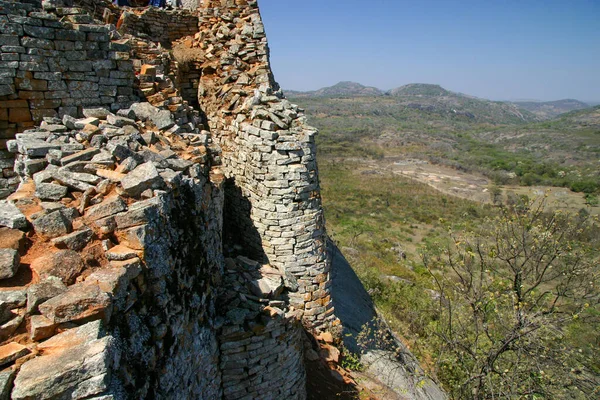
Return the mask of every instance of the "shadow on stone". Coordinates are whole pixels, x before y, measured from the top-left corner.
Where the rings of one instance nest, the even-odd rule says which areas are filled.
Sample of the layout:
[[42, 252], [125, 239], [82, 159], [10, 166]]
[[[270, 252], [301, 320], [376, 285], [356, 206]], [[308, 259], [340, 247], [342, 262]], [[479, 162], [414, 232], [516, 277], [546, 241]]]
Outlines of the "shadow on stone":
[[252, 206], [250, 202], [242, 193], [240, 187], [237, 186], [234, 179], [229, 179], [224, 183], [225, 203], [224, 207], [223, 236], [223, 246], [226, 257], [234, 257], [238, 255], [244, 255], [260, 263], [267, 263], [268, 259], [263, 249], [261, 237], [252, 220], [251, 215]]
[[354, 271], [338, 247], [330, 241], [328, 245], [328, 250], [332, 260], [331, 274], [332, 286], [331, 293], [336, 315], [341, 321], [343, 328], [344, 345], [351, 351], [357, 353], [361, 350], [357, 342], [357, 335], [369, 324], [376, 318], [376, 313], [375, 308], [370, 296]]

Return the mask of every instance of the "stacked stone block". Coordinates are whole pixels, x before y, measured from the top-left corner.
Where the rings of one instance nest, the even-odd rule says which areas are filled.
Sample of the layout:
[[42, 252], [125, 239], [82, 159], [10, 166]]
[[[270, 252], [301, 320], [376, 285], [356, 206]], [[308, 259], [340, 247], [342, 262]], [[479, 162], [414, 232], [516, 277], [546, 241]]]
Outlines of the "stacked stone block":
[[299, 400], [306, 399], [305, 376], [303, 361], [302, 340], [302, 328], [295, 316], [287, 317], [281, 316], [270, 320], [268, 324], [256, 332], [251, 331], [240, 333], [226, 326], [223, 330], [232, 333], [219, 335], [220, 347], [220, 364], [222, 372], [223, 386], [223, 400], [280, 399]]
[[166, 12], [160, 9], [150, 7], [139, 11], [134, 9], [127, 10], [122, 13], [119, 22], [119, 29], [122, 33], [126, 33], [147, 38], [150, 40], [170, 47], [172, 42], [185, 36], [193, 35], [198, 32], [198, 18], [196, 12], [187, 9], [175, 10]]
[[[19, 175], [24, 185], [0, 207], [0, 236], [13, 247], [1, 251], [3, 279], [19, 278], [28, 264], [37, 281], [10, 289], [11, 296], [0, 296], [2, 350], [0, 392], [12, 391], [13, 398], [223, 398], [232, 399], [305, 398], [301, 317], [312, 327], [323, 330], [337, 324], [329, 296], [329, 268], [315, 154], [314, 129], [307, 126], [301, 109], [284, 99], [272, 77], [265, 34], [255, 1], [206, 1], [200, 18], [187, 11], [138, 10], [121, 19], [118, 33], [113, 26], [97, 24], [84, 10], [30, 1], [17, 2], [0, 0], [1, 55], [0, 74], [0, 103], [6, 105], [6, 117], [0, 109], [0, 131], [7, 140], [23, 129], [8, 146], [18, 156], [14, 172], [9, 161], [1, 163], [0, 189], [12, 189]], [[257, 256], [259, 263], [238, 257], [235, 268], [222, 254], [224, 232], [237, 230], [242, 251]], [[203, 55], [181, 66], [166, 49], [176, 39]], [[118, 14], [121, 10], [104, 2], [79, 1], [89, 11], [97, 5]], [[201, 110], [191, 110], [188, 100], [196, 90]], [[131, 104], [138, 94], [149, 102]], [[206, 127], [199, 122], [205, 113]]]
[[91, 18], [80, 9], [60, 8], [54, 13], [46, 12], [33, 4], [2, 0], [0, 6], [0, 136], [0, 149], [5, 148], [6, 140], [11, 139], [14, 134], [42, 121], [44, 117], [62, 116], [66, 113], [76, 115], [81, 108], [98, 105], [108, 105], [116, 109], [125, 107], [132, 101], [134, 72], [129, 57], [129, 43], [118, 39], [118, 34], [108, 26], [95, 24]]

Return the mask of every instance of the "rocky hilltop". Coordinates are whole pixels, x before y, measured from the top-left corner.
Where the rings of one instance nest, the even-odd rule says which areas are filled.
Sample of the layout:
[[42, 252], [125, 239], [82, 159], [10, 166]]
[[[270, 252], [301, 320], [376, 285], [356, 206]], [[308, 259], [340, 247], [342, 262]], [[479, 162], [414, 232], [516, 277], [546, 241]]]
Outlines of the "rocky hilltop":
[[174, 10], [119, 8], [106, 1], [0, 1], [0, 133], [3, 145], [0, 214], [0, 398], [25, 399], [220, 399], [306, 399], [305, 351], [314, 351], [304, 332], [324, 332], [338, 327], [330, 296], [330, 277], [314, 143], [315, 130], [306, 125], [303, 111], [286, 100], [273, 79], [264, 29], [256, 0], [186, 1], [190, 9]]

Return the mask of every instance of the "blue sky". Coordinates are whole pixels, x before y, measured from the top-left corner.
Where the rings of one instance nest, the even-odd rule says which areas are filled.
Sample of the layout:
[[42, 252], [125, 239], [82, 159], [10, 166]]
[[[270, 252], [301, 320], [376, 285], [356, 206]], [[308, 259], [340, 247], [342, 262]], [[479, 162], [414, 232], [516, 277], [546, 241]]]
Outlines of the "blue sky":
[[296, 0], [258, 0], [269, 40], [274, 75], [284, 89], [311, 90], [348, 80], [383, 89], [389, 89], [409, 83], [437, 83], [450, 90], [496, 100], [523, 99], [553, 100], [567, 98], [600, 102], [600, 0], [460, 0], [385, 0]]

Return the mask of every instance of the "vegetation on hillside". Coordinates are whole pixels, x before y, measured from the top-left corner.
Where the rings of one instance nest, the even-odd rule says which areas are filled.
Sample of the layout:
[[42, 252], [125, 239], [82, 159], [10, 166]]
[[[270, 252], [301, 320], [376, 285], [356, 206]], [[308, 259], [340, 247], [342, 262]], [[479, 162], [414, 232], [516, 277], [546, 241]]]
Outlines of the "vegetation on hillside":
[[[598, 168], [600, 137], [594, 124], [596, 109], [573, 112], [553, 121], [528, 123], [507, 120], [480, 122], [441, 112], [400, 106], [390, 95], [373, 98], [315, 99], [297, 100], [312, 116], [310, 121], [320, 129], [318, 157], [328, 232], [346, 256], [393, 329], [401, 335], [426, 368], [455, 399], [519, 398], [542, 399], [597, 398], [600, 392], [600, 318], [598, 279], [600, 238], [598, 222], [589, 216], [600, 183]], [[589, 194], [590, 204], [573, 215], [542, 208], [519, 196], [499, 197], [497, 187], [489, 188], [494, 204], [480, 204], [442, 194], [431, 187], [370, 166], [372, 160], [384, 161], [390, 159], [415, 158], [489, 175], [498, 185], [543, 183], [568, 187]]]
[[585, 109], [590, 107], [588, 104], [574, 99], [566, 99], [562, 100], [547, 102], [521, 101], [512, 102], [520, 108], [528, 111], [543, 119], [550, 119], [571, 111]]
[[370, 155], [391, 156], [425, 160], [433, 163], [446, 165], [463, 171], [481, 173], [499, 184], [538, 185], [562, 187], [595, 196], [600, 189], [600, 107], [573, 112], [551, 121], [526, 123], [512, 114], [498, 113], [497, 109], [475, 99], [465, 98], [466, 111], [457, 113], [448, 110], [448, 105], [412, 106], [389, 96], [376, 97], [314, 98], [292, 99], [306, 108], [312, 123], [320, 129], [320, 153], [329, 157], [359, 156], [366, 150]]

